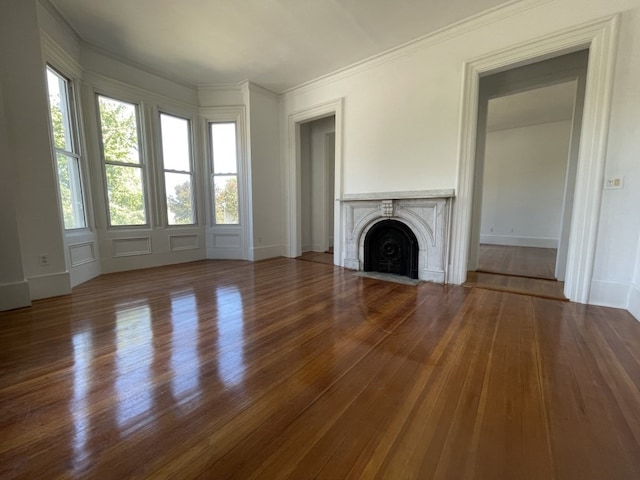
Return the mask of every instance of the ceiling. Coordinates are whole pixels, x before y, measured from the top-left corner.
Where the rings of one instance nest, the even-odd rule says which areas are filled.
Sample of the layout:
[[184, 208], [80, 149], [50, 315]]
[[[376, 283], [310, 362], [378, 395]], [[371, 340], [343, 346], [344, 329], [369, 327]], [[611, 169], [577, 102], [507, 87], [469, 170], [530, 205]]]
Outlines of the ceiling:
[[487, 122], [487, 131], [494, 131], [506, 129], [568, 120], [572, 119], [576, 89], [576, 80], [534, 89], [495, 98], [489, 100]]
[[278, 93], [426, 35], [454, 23], [506, 2], [501, 0], [175, 0], [48, 0], [82, 40], [101, 49], [134, 62], [166, 77], [192, 85], [204, 85], [239, 82], [249, 80]]

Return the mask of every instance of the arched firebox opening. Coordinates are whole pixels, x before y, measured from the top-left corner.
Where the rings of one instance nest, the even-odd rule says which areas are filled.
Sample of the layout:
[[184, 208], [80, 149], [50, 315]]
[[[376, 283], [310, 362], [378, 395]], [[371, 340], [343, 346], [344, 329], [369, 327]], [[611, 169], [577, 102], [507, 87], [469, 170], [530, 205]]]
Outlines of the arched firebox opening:
[[418, 260], [419, 248], [416, 236], [408, 226], [399, 221], [387, 219], [378, 222], [370, 228], [365, 237], [364, 246], [364, 271], [396, 274], [418, 280]]

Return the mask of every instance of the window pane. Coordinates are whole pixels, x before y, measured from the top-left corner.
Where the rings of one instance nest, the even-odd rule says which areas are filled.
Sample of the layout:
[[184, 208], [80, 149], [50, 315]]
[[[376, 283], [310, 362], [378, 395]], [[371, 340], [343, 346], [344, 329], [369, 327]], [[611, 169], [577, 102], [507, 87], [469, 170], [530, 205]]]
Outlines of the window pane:
[[165, 183], [167, 204], [168, 222], [171, 225], [195, 224], [193, 212], [193, 200], [191, 179], [191, 175], [179, 173], [165, 172]]
[[75, 152], [72, 139], [71, 126], [71, 119], [68, 94], [69, 87], [68, 80], [58, 74], [50, 68], [47, 68], [47, 80], [49, 96], [49, 101], [53, 138], [55, 148], [65, 150], [69, 152]]
[[237, 175], [225, 175], [223, 176], [214, 176], [214, 194], [215, 216], [216, 224], [239, 224], [238, 207], [238, 200]]
[[80, 176], [79, 162], [77, 158], [68, 156], [61, 153], [57, 153], [57, 162], [61, 201], [64, 221], [65, 229], [74, 229], [86, 227], [82, 192]]
[[160, 114], [163, 160], [165, 170], [178, 170], [186, 172], [191, 172], [189, 136], [189, 120], [165, 114]]
[[140, 164], [140, 160], [137, 125], [137, 113], [135, 105], [119, 101], [98, 95], [99, 103], [100, 123], [101, 127], [103, 151], [105, 162], [112, 162]]
[[147, 223], [145, 206], [144, 202], [142, 172], [142, 168], [107, 164], [105, 167], [107, 183], [109, 206], [110, 224], [115, 226], [124, 225], [143, 225]]
[[211, 139], [213, 159], [213, 170], [215, 174], [226, 174], [237, 173], [236, 131], [236, 123], [210, 123], [211, 135]]

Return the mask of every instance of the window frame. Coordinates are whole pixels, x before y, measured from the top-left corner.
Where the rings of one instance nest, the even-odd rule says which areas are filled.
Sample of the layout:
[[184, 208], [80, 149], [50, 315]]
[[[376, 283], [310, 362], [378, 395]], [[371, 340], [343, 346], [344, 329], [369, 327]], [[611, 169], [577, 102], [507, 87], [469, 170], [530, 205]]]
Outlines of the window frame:
[[[194, 123], [191, 116], [174, 112], [169, 109], [161, 108], [157, 108], [157, 138], [159, 163], [158, 168], [161, 178], [160, 184], [162, 192], [159, 193], [165, 198], [162, 202], [164, 206], [163, 219], [165, 225], [169, 228], [176, 228], [193, 227], [199, 225], [199, 215], [197, 203], [197, 180], [196, 163], [194, 157]], [[189, 171], [170, 169], [165, 168], [165, 163], [163, 143], [162, 120], [163, 115], [187, 121], [188, 131], [188, 145]], [[191, 188], [192, 222], [187, 224], [169, 223], [169, 210], [166, 179], [166, 173], [188, 174], [190, 176]]]
[[[152, 211], [150, 210], [149, 191], [150, 187], [149, 182], [150, 175], [145, 146], [144, 113], [145, 109], [142, 101], [130, 98], [126, 95], [119, 93], [114, 94], [106, 93], [101, 90], [94, 90], [94, 97], [96, 113], [97, 137], [100, 156], [107, 228], [116, 230], [127, 229], [147, 229], [151, 227]], [[105, 155], [102, 126], [102, 119], [100, 105], [100, 96], [110, 100], [133, 106], [136, 114], [136, 131], [139, 163], [134, 163], [107, 161]], [[106, 165], [120, 166], [140, 169], [141, 174], [142, 192], [145, 220], [145, 224], [131, 224], [113, 225], [111, 217], [111, 207], [109, 199], [109, 187], [107, 179]]]
[[[206, 125], [207, 135], [208, 164], [210, 172], [210, 185], [211, 195], [209, 200], [211, 205], [211, 222], [214, 227], [239, 227], [243, 225], [243, 201], [241, 179], [242, 179], [241, 156], [241, 136], [239, 119], [207, 119]], [[215, 160], [213, 150], [212, 126], [216, 124], [233, 124], [235, 135], [235, 157], [236, 169], [235, 173], [225, 172], [215, 173]], [[228, 177], [231, 176], [236, 176], [238, 211], [238, 223], [218, 223], [216, 219], [215, 182], [215, 177]]]
[[[80, 134], [79, 113], [79, 102], [75, 79], [71, 76], [66, 74], [52, 62], [45, 61], [45, 80], [47, 87], [48, 118], [54, 166], [57, 182], [58, 201], [63, 229], [68, 233], [76, 233], [90, 230], [89, 206], [87, 193], [86, 170], [86, 159]], [[48, 75], [49, 71], [62, 80], [65, 84], [67, 120], [72, 151], [56, 146], [51, 113], [50, 93], [48, 87]], [[64, 218], [64, 209], [62, 203], [62, 195], [60, 183], [60, 175], [58, 167], [58, 154], [74, 159], [77, 172], [77, 181], [79, 192], [71, 188], [72, 204], [80, 203], [82, 211], [81, 215], [83, 226], [67, 228]], [[76, 208], [71, 206], [75, 213]], [[64, 118], [64, 110], [62, 109]]]

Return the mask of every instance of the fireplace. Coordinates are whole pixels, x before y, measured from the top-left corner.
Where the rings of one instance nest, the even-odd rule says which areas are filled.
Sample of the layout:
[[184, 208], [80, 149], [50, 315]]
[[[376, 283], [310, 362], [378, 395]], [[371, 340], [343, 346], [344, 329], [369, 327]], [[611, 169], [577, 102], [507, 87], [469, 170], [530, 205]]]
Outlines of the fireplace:
[[382, 220], [373, 225], [366, 235], [364, 242], [364, 271], [394, 274], [418, 279], [418, 242], [411, 229], [403, 223], [396, 220]]
[[341, 264], [346, 268], [362, 271], [373, 271], [403, 275], [411, 278], [441, 283], [447, 283], [448, 250], [451, 201], [454, 195], [453, 190], [435, 190], [415, 192], [393, 192], [366, 194], [346, 194], [341, 198], [342, 210], [341, 233], [342, 243]]

